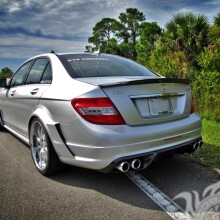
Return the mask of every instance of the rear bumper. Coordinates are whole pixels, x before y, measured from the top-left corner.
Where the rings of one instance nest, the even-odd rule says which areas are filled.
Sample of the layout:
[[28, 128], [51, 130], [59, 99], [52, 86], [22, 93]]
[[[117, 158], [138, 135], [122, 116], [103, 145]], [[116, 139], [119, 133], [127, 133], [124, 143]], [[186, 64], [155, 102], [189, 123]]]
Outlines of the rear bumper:
[[106, 173], [111, 171], [116, 168], [117, 165], [124, 161], [131, 161], [134, 159], [138, 159], [141, 161], [142, 165], [140, 169], [143, 169], [147, 167], [154, 160], [161, 157], [165, 157], [167, 155], [187, 153], [192, 152], [192, 148], [194, 144], [200, 141], [202, 141], [202, 137], [200, 137], [195, 139], [182, 144], [181, 144], [167, 148], [166, 148], [143, 154], [120, 158], [114, 161], [105, 168], [99, 171]]
[[62, 150], [60, 148], [58, 154], [62, 162], [72, 165], [109, 172], [118, 162], [125, 160], [139, 157], [146, 158], [152, 155], [158, 157], [167, 153], [177, 153], [183, 151], [187, 151], [188, 148], [192, 147], [192, 143], [201, 139], [201, 119], [197, 114], [193, 114], [188, 117], [171, 122], [151, 125], [131, 127], [132, 126], [100, 126], [89, 124], [89, 127], [86, 121], [82, 127], [82, 123], [71, 125], [61, 125], [62, 136], [65, 138], [65, 145], [60, 144], [59, 147], [68, 147], [68, 149], [72, 155], [67, 157], [62, 154]]

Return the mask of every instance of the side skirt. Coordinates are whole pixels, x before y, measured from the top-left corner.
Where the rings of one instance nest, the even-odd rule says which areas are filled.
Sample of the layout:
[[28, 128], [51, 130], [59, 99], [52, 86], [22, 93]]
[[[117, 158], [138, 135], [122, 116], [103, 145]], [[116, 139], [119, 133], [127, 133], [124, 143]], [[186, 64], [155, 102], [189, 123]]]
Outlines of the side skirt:
[[16, 131], [12, 129], [6, 125], [3, 125], [4, 127], [5, 128], [10, 132], [23, 141], [27, 144], [29, 145], [29, 139], [26, 137], [22, 135]]

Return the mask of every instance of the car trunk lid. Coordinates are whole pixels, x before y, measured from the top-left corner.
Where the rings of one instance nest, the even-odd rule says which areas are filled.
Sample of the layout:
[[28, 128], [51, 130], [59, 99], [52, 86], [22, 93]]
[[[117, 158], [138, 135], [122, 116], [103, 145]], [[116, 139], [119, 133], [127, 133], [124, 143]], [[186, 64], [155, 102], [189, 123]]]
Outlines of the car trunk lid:
[[186, 117], [190, 114], [191, 104], [191, 89], [189, 85], [190, 81], [185, 79], [177, 79], [157, 77], [158, 78], [127, 78], [115, 79], [107, 80], [102, 78], [101, 80], [93, 79], [93, 82], [87, 81], [89, 83], [98, 85], [112, 101], [115, 105], [121, 114], [127, 124], [132, 126], [139, 125], [143, 125], [153, 123], [158, 123], [168, 121], [177, 120], [181, 118]]

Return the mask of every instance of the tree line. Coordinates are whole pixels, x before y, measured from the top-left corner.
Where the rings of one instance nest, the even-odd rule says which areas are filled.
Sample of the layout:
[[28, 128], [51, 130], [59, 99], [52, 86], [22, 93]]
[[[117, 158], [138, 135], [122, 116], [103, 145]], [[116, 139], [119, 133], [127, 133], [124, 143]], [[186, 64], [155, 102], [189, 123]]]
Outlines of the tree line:
[[131, 59], [167, 77], [184, 78], [188, 78], [192, 80], [193, 95], [196, 108], [204, 118], [220, 122], [220, 12], [215, 16], [212, 25], [206, 16], [202, 15], [198, 15], [191, 13], [176, 13], [171, 20], [166, 24], [164, 29], [159, 26], [156, 22], [147, 22], [144, 13], [135, 8], [129, 8], [124, 12], [120, 13], [118, 19], [108, 18], [104, 18], [94, 25], [92, 36], [88, 38], [89, 46], [86, 46], [86, 52], [92, 52], [98, 50], [103, 53], [108, 53], [120, 55]]
[[0, 79], [3, 78], [1, 79], [6, 78], [11, 78], [13, 74], [13, 72], [10, 68], [6, 67], [4, 69], [3, 67], [1, 71], [0, 72]]

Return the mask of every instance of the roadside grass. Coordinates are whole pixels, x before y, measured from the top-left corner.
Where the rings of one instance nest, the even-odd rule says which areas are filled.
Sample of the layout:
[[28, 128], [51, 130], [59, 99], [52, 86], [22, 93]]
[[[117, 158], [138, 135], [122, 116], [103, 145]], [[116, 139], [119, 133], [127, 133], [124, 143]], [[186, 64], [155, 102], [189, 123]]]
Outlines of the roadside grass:
[[220, 123], [209, 121], [204, 119], [203, 121], [202, 134], [204, 145], [201, 149], [198, 150], [190, 156], [191, 159], [208, 167], [212, 170], [217, 169], [215, 168], [220, 169]]

